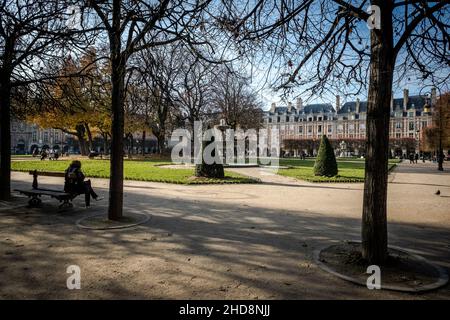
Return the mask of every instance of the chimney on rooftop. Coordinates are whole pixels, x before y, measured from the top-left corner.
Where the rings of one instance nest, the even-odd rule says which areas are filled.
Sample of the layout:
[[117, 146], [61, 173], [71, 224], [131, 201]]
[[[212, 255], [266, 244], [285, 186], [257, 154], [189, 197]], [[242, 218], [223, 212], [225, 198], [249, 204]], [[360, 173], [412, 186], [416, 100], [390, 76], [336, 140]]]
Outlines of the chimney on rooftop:
[[436, 88], [433, 87], [431, 91], [431, 106], [435, 106], [437, 102], [437, 93]]
[[274, 101], [271, 105], [270, 113], [271, 111], [271, 113], [275, 113], [276, 104]]
[[407, 106], [409, 98], [409, 91], [408, 89], [404, 89], [403, 92], [403, 111], [406, 112], [407, 110]]
[[338, 95], [336, 95], [336, 111], [337, 113], [340, 109], [340, 96]]
[[302, 98], [298, 97], [300, 98], [297, 98], [297, 111], [300, 112], [302, 111], [303, 107], [303, 103]]
[[356, 113], [359, 114], [360, 112], [360, 100], [358, 97], [356, 100]]
[[287, 110], [288, 112], [292, 112], [292, 102], [288, 102], [288, 106]]

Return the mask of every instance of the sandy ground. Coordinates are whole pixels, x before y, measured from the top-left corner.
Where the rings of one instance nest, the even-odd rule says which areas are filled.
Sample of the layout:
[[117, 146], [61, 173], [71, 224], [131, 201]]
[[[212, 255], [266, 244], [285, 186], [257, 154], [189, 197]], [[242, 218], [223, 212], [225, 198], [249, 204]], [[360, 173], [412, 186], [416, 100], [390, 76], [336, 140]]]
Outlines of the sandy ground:
[[[257, 168], [234, 169], [241, 173], [262, 178], [264, 183], [253, 185], [225, 185], [189, 186], [127, 181], [125, 189], [125, 212], [144, 212], [152, 216], [148, 223], [131, 229], [110, 231], [90, 231], [76, 228], [75, 220], [97, 212], [106, 212], [107, 201], [96, 202], [92, 208], [84, 209], [82, 199], [75, 200], [75, 208], [58, 213], [56, 200], [46, 200], [42, 209], [14, 208], [0, 207], [0, 298], [51, 299], [67, 298], [106, 299], [112, 298], [179, 299], [450, 299], [450, 286], [425, 294], [408, 294], [384, 291], [373, 291], [346, 282], [324, 272], [315, 265], [312, 259], [314, 249], [338, 241], [349, 239], [359, 239], [363, 184], [313, 184], [266, 173]], [[389, 194], [389, 235], [391, 244], [406, 248], [450, 269], [450, 168], [448, 164], [444, 173], [437, 172], [435, 164], [402, 164], [390, 175]], [[74, 264], [81, 268], [81, 290], [68, 290], [66, 286], [66, 267]], [[30, 187], [32, 177], [23, 173], [13, 173], [13, 187]], [[108, 180], [94, 179], [92, 183], [102, 196], [107, 196]], [[41, 178], [39, 184], [54, 187], [62, 184], [61, 178]], [[434, 194], [439, 188], [441, 196]]]

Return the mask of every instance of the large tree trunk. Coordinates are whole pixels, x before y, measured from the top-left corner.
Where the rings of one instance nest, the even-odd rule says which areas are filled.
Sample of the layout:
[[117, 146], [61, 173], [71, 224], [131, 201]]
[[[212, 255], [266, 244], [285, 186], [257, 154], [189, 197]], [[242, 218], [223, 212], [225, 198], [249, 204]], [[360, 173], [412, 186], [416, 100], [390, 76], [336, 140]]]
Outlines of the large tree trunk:
[[438, 158], [437, 156], [438, 165], [438, 169], [439, 171], [443, 171], [444, 169], [443, 170], [444, 153], [442, 147], [442, 141], [439, 142]]
[[123, 166], [124, 144], [124, 84], [126, 60], [125, 54], [122, 54], [121, 49], [120, 24], [120, 12], [121, 0], [113, 0], [113, 31], [110, 35], [110, 43], [112, 70], [112, 90], [111, 97], [112, 101], [111, 105], [112, 117], [111, 144], [110, 169], [109, 201], [108, 216], [109, 220], [117, 220], [121, 219], [123, 210]]
[[0, 200], [8, 200], [11, 195], [11, 133], [10, 129], [11, 123], [11, 113], [10, 109], [11, 105], [11, 85], [9, 75], [3, 70], [1, 70], [0, 89]]
[[118, 220], [122, 217], [123, 205], [123, 172], [124, 138], [124, 109], [123, 107], [124, 101], [123, 97], [124, 93], [124, 81], [125, 67], [115, 67], [113, 62], [113, 67], [112, 88], [112, 122], [111, 143], [110, 166], [109, 206], [108, 211], [108, 217], [112, 220]]
[[390, 102], [392, 91], [393, 72], [395, 60], [393, 46], [392, 13], [392, 2], [383, 0], [373, 0], [372, 4], [380, 6], [381, 12], [381, 29], [371, 29], [371, 53], [370, 76], [367, 113], [367, 136], [363, 209], [362, 226], [362, 256], [371, 264], [381, 265], [387, 260], [387, 188], [388, 166], [389, 138]]
[[87, 151], [93, 150], [93, 139], [91, 131], [88, 124], [86, 123], [83, 125], [85, 126], [88, 139], [88, 146], [89, 150]]
[[80, 152], [82, 156], [87, 156], [88, 154], [88, 149], [86, 144], [85, 133], [85, 128], [83, 124], [80, 124], [76, 126], [76, 136], [78, 140], [79, 144]]
[[103, 154], [109, 154], [108, 148], [109, 150], [108, 141], [108, 134], [104, 133], [102, 133], [103, 141]]
[[158, 148], [158, 152], [161, 156], [163, 154], [164, 150], [164, 146], [165, 134], [163, 133], [159, 133], [157, 136]]
[[145, 150], [146, 134], [146, 130], [143, 130], [142, 137], [142, 149], [141, 151], [143, 156], [145, 156]]

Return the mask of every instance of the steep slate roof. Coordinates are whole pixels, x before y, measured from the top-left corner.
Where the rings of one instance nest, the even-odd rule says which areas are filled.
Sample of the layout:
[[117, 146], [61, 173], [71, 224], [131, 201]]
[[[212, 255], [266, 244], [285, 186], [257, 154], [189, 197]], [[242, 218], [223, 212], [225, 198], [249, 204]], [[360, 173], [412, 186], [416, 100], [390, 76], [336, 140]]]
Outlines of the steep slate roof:
[[326, 104], [311, 104], [304, 106], [304, 108], [303, 109], [306, 114], [313, 113], [326, 113], [335, 112], [335, 111], [332, 105], [328, 103], [324, 103]]
[[[310, 104], [303, 107], [302, 113], [308, 114], [313, 113], [325, 113], [336, 112], [332, 105], [328, 103], [323, 104]], [[407, 109], [408, 110], [413, 108], [413, 104], [416, 111], [422, 111], [424, 106], [426, 102], [425, 98], [418, 96], [409, 96], [408, 100]], [[354, 112], [356, 112], [356, 101], [344, 103], [337, 113], [340, 114], [344, 114]], [[394, 110], [403, 110], [403, 98], [394, 99]], [[275, 114], [289, 114], [287, 111], [289, 107], [283, 106], [275, 108]], [[367, 112], [367, 101], [360, 101], [360, 112]], [[293, 105], [291, 114], [296, 112], [296, 109]], [[270, 110], [265, 113], [271, 114]]]
[[[413, 104], [414, 104], [414, 108], [417, 110], [422, 110], [426, 102], [425, 98], [424, 98], [420, 96], [410, 96], [408, 99], [407, 109], [411, 109]], [[397, 107], [397, 104], [401, 110], [403, 107], [403, 98], [398, 98], [400, 99], [394, 99], [394, 111]]]
[[[422, 111], [425, 104], [426, 103], [425, 98], [418, 96], [410, 96], [408, 99], [407, 110], [412, 109], [414, 104], [415, 111]], [[346, 102], [339, 111], [338, 114], [343, 114], [352, 112], [356, 112], [356, 102]], [[394, 99], [394, 110], [403, 110], [403, 98]], [[360, 101], [360, 112], [367, 112], [367, 101]]]
[[[356, 112], [356, 102], [346, 102], [340, 109], [338, 112], [338, 114], [343, 114], [352, 112]], [[366, 112], [367, 110], [367, 102], [365, 101], [360, 101], [360, 108], [359, 112]]]

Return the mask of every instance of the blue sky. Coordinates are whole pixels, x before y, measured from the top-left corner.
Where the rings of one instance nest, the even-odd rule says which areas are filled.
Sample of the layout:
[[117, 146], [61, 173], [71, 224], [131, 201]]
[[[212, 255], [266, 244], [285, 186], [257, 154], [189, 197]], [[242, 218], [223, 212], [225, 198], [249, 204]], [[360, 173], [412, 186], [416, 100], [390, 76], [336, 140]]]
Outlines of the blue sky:
[[[259, 94], [265, 109], [270, 108], [270, 103], [284, 104], [281, 98], [282, 92], [275, 92], [270, 89], [270, 85], [277, 76], [290, 71], [286, 68], [286, 61], [281, 61], [276, 64], [272, 65], [272, 70], [268, 73], [267, 67], [270, 57], [266, 57], [262, 59], [263, 63], [246, 65], [245, 67], [252, 76], [252, 84], [254, 88]], [[432, 86], [430, 81], [424, 81], [421, 74], [411, 71], [399, 79], [398, 75], [394, 75], [394, 85], [393, 83], [394, 98], [401, 98], [403, 95], [403, 90], [408, 89], [410, 95], [424, 95], [430, 92]], [[336, 94], [341, 95], [341, 102], [354, 101], [358, 98], [364, 101], [367, 97], [367, 86], [359, 96], [346, 96], [346, 87], [334, 89], [330, 87], [327, 93], [320, 95], [299, 95], [307, 103], [330, 103], [335, 104], [335, 98]], [[358, 23], [355, 27], [359, 38], [361, 38], [363, 47], [369, 45], [370, 31], [365, 21]], [[450, 74], [450, 67], [442, 67], [436, 74], [446, 75]], [[402, 32], [403, 25], [401, 23], [395, 26], [395, 31], [399, 31], [395, 36], [397, 41]], [[302, 88], [298, 88], [290, 97], [288, 95], [288, 100], [295, 101], [295, 99]], [[399, 8], [395, 13], [401, 21], [404, 15], [403, 8]], [[444, 92], [449, 90], [449, 83], [441, 86], [438, 91]], [[294, 54], [291, 58], [295, 67], [299, 57]], [[397, 59], [397, 69], [400, 61], [405, 50], [402, 50]], [[356, 5], [363, 1], [352, 1]], [[307, 64], [306, 70], [310, 68]], [[445, 14], [449, 14], [447, 9]], [[331, 17], [335, 13], [330, 13]], [[335, 12], [334, 9], [329, 12]], [[267, 55], [271, 54], [266, 52]]]

